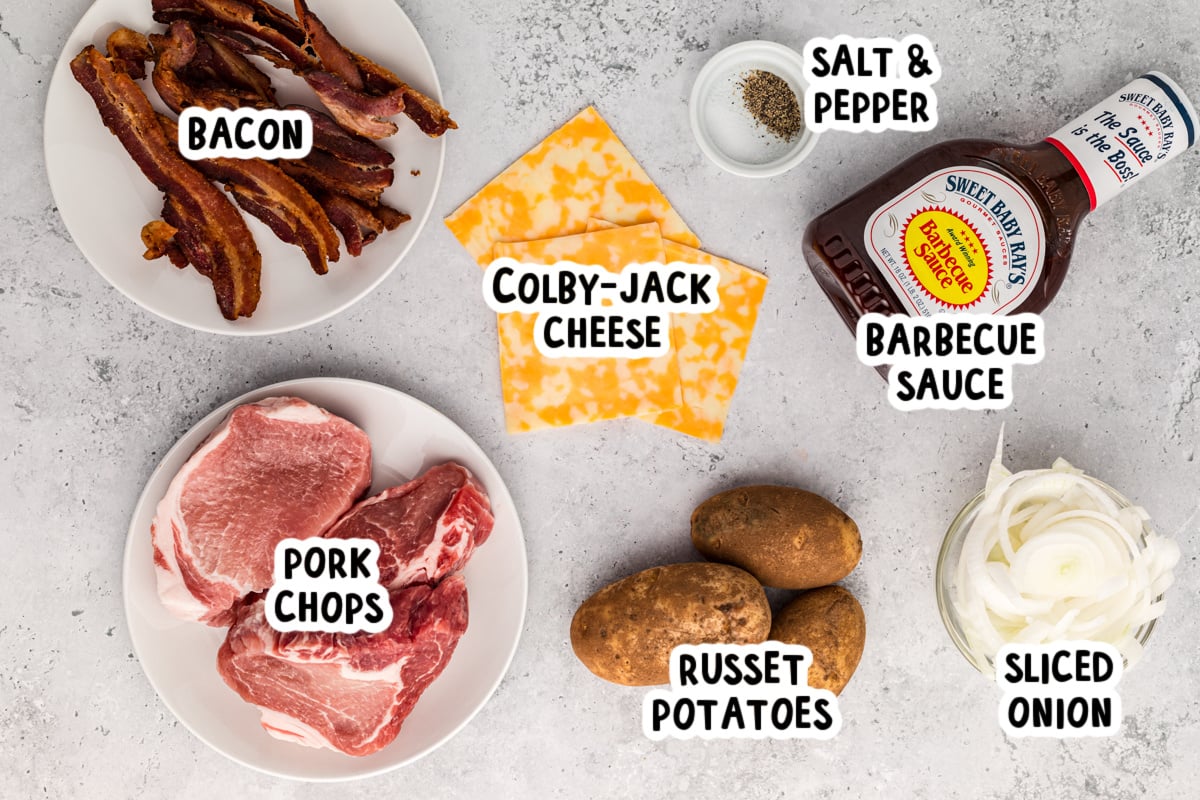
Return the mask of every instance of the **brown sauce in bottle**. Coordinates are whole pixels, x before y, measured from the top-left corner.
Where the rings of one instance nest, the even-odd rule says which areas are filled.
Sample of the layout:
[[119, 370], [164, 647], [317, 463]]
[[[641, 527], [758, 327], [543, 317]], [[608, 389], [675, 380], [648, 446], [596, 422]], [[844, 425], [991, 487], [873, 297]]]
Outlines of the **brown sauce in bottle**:
[[864, 313], [925, 315], [959, 311], [1000, 314], [1042, 311], [1053, 300], [1065, 278], [1079, 224], [1095, 207], [1195, 142], [1198, 126], [1196, 112], [1176, 84], [1157, 73], [1147, 73], [1038, 144], [1016, 145], [981, 139], [951, 140], [920, 152], [814, 220], [804, 233], [804, 255], [820, 285], [851, 329]]

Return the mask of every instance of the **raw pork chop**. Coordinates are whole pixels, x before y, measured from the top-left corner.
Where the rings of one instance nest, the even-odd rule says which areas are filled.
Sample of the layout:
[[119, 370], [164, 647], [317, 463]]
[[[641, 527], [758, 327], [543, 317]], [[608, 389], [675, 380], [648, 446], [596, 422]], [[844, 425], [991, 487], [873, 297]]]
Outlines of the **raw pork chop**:
[[232, 623], [236, 604], [249, 593], [265, 589], [272, 583], [274, 547], [284, 537], [306, 538], [321, 535], [363, 494], [371, 482], [371, 451], [368, 436], [356, 426], [299, 398], [272, 398], [237, 408], [185, 463], [156, 509], [152, 532], [158, 589], [162, 602], [175, 616], [218, 626]]
[[381, 584], [390, 590], [416, 583], [434, 583], [462, 568], [476, 548], [489, 537], [494, 522], [487, 496], [469, 471], [456, 463], [447, 463], [432, 468], [416, 479], [362, 501], [341, 519], [325, 536], [340, 538], [370, 538], [380, 544], [379, 568]]
[[392, 742], [423, 691], [443, 671], [468, 623], [467, 595], [463, 578], [451, 575], [434, 588], [419, 584], [391, 592], [393, 622], [388, 630], [380, 634], [277, 633], [266, 621], [264, 595], [255, 596], [241, 607], [218, 655], [218, 667], [227, 684], [262, 712], [262, 726], [275, 737], [313, 747], [325, 747], [356, 756], [372, 754]]

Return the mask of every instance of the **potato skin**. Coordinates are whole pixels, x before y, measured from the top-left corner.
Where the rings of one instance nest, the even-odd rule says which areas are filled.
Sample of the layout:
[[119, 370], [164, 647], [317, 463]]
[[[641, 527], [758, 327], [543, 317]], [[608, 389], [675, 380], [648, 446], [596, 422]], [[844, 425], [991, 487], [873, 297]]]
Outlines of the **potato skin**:
[[813, 662], [808, 674], [809, 687], [827, 689], [839, 695], [851, 678], [859, 663], [865, 646], [866, 631], [865, 616], [861, 605], [849, 591], [840, 586], [829, 586], [805, 592], [787, 605], [775, 616], [770, 633], [770, 640], [791, 644], [806, 645], [813, 653]]
[[575, 613], [570, 630], [572, 646], [577, 657], [592, 673], [608, 681], [629, 686], [668, 684], [670, 653], [679, 644], [721, 643], [726, 644], [760, 643], [765, 641], [771, 625], [771, 612], [765, 592], [752, 575], [736, 567], [709, 563], [685, 563], [648, 569], [606, 586], [585, 601]]
[[764, 485], [739, 488], [716, 495], [695, 508], [691, 521], [691, 536], [695, 548], [708, 559], [738, 566], [748, 571], [766, 586], [787, 589], [808, 589], [832, 584], [846, 577], [860, 562], [862, 551], [861, 537], [854, 521], [833, 504], [816, 494], [790, 487]]

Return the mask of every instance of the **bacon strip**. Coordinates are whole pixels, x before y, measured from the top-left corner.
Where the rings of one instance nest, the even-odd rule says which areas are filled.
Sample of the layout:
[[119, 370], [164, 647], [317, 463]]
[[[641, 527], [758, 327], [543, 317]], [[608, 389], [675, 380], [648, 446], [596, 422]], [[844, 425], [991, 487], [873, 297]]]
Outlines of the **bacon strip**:
[[[323, 208], [304, 188], [275, 165], [262, 159], [211, 158], [190, 162], [207, 178], [222, 183], [242, 208], [268, 225], [280, 240], [302, 249], [314, 271], [320, 275], [328, 273], [328, 262], [341, 259], [337, 235]], [[171, 141], [177, 141], [178, 131], [176, 122], [166, 117], [159, 117], [164, 130]]]
[[123, 27], [111, 33], [106, 42], [107, 52], [119, 70], [138, 80], [145, 78], [145, 62], [154, 58], [154, 50], [148, 38], [139, 32]]
[[340, 44], [320, 19], [313, 14], [304, 0], [295, 0], [297, 20], [261, 0], [153, 0], [154, 20], [168, 23], [183, 19], [210, 23], [257, 38], [274, 48], [266, 50], [232, 40], [226, 43], [244, 54], [262, 55], [278, 67], [293, 71], [305, 80], [340, 124], [356, 133], [374, 139], [384, 138], [395, 133], [398, 127], [388, 118], [403, 112], [413, 120], [425, 134], [435, 138], [458, 126], [446, 110], [433, 100], [409, 86], [388, 70]]
[[383, 193], [394, 182], [394, 170], [384, 167], [365, 167], [344, 161], [314, 148], [306, 158], [298, 160], [283, 160], [279, 162], [281, 168], [288, 174], [306, 186], [343, 194], [370, 205], [379, 204]]
[[351, 53], [362, 75], [368, 91], [381, 92], [391, 88], [401, 93], [404, 101], [404, 112], [418, 127], [423, 133], [432, 138], [439, 137], [449, 130], [458, 128], [448, 111], [437, 102], [403, 82], [394, 74], [380, 65], [356, 53]]
[[344, 129], [330, 116], [309, 107], [297, 104], [289, 104], [285, 109], [305, 112], [313, 120], [314, 138], [314, 147], [322, 150], [344, 161], [363, 167], [388, 167], [394, 163], [395, 156], [369, 139], [350, 133]]
[[210, 22], [199, 26], [199, 30], [207, 37], [218, 40], [228, 48], [244, 56], [259, 56], [278, 69], [289, 71], [294, 71], [295, 67], [284, 55], [277, 50], [253, 39], [249, 36], [239, 32], [222, 27], [218, 24]]
[[[177, 21], [171, 24], [167, 35], [153, 35], [149, 38], [154, 48], [155, 62], [152, 78], [156, 89], [165, 104], [177, 113], [190, 106], [208, 108], [275, 107], [275, 99], [269, 78], [239, 54], [224, 48], [219, 56], [207, 39], [198, 37], [195, 28], [189, 22]], [[223, 48], [218, 41], [215, 46]]]
[[316, 72], [303, 76], [338, 120], [348, 128], [371, 138], [382, 138], [395, 132], [396, 126], [385, 119], [403, 111], [427, 136], [436, 137], [457, 126], [447, 111], [434, 101], [411, 87], [385, 68], [340, 44], [321, 21], [309, 8], [306, 0], [294, 0], [299, 25], [306, 33], [310, 47], [317, 56], [325, 73]]
[[221, 313], [229, 320], [253, 314], [261, 295], [261, 256], [246, 223], [229, 199], [180, 156], [160, 124], [158, 116], [138, 84], [90, 44], [70, 63], [74, 77], [92, 97], [103, 120], [152, 183], [166, 195], [163, 221], [177, 229], [174, 241], [191, 264], [210, 277]]
[[173, 265], [180, 269], [186, 268], [188, 264], [187, 256], [183, 253], [175, 240], [178, 230], [172, 226], [161, 220], [154, 220], [143, 227], [141, 235], [142, 240], [147, 249], [144, 255], [145, 260], [155, 260], [166, 255]]
[[275, 94], [269, 77], [255, 66], [239, 52], [211, 33], [206, 31], [201, 34], [212, 55], [211, 63], [204, 63], [203, 67], [211, 72], [214, 80], [222, 78], [227, 82], [258, 95], [266, 105], [275, 105]]
[[404, 93], [400, 90], [394, 90], [384, 95], [372, 96], [353, 89], [337, 76], [323, 71], [302, 72], [303, 78], [336, 120], [347, 129], [372, 139], [386, 138], [396, 133], [399, 127], [388, 118], [405, 111]]
[[348, 252], [355, 257], [361, 255], [363, 248], [371, 243], [383, 232], [392, 230], [411, 219], [410, 215], [402, 213], [383, 205], [371, 209], [343, 195], [324, 193], [318, 197], [332, 222], [342, 235]]
[[[359, 251], [382, 231], [396, 227], [382, 220], [401, 213], [388, 209], [377, 214], [384, 191], [394, 182], [393, 155], [369, 139], [345, 131], [329, 116], [306, 106], [292, 105], [287, 108], [306, 112], [314, 123], [314, 151], [304, 159], [278, 162], [278, 167], [258, 161], [252, 169], [234, 160], [211, 159], [194, 164], [205, 176], [224, 184], [242, 209], [266, 223], [281, 240], [302, 247], [317, 274], [328, 272], [327, 261], [339, 258], [337, 235], [324, 209], [306, 190], [347, 198], [357, 204], [335, 205], [342, 212], [342, 230]], [[198, 87], [198, 62], [203, 56], [203, 41], [210, 40], [226, 45], [227, 37], [202, 27], [198, 32], [190, 21], [173, 21], [169, 37], [155, 37], [158, 62], [154, 71], [155, 83], [168, 105], [180, 112], [189, 105], [239, 107], [247, 100], [213, 79]], [[229, 49], [240, 57], [245, 42], [238, 36], [229, 41]], [[178, 136], [174, 122], [165, 121], [170, 138]], [[361, 211], [359, 203], [371, 209]]]
[[319, 18], [312, 14], [304, 0], [296, 0], [295, 5], [297, 15], [300, 25], [305, 32], [307, 40], [323, 68], [328, 72], [344, 81], [351, 89], [361, 92], [365, 88], [363, 80], [351, 54], [333, 35]]
[[181, 19], [197, 22], [216, 22], [228, 28], [251, 35], [269, 44], [285, 56], [295, 66], [302, 69], [316, 69], [320, 64], [315, 54], [306, 48], [306, 35], [297, 22], [286, 13], [260, 0], [152, 0], [155, 21], [166, 23]]

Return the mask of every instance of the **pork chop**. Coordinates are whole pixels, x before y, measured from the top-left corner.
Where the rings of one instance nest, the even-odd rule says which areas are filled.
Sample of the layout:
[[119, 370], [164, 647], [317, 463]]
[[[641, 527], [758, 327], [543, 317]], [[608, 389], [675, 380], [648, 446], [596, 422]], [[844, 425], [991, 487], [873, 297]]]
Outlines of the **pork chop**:
[[494, 522], [487, 496], [468, 470], [455, 462], [432, 467], [418, 478], [361, 501], [324, 535], [331, 538], [363, 538], [375, 540], [380, 546], [379, 567], [380, 583], [390, 590], [416, 583], [434, 583], [462, 568], [476, 548], [489, 538]]
[[260, 708], [263, 729], [277, 738], [312, 747], [324, 747], [355, 756], [370, 755], [392, 742], [423, 692], [445, 668], [468, 624], [466, 582], [459, 576], [449, 576], [437, 586], [415, 585], [390, 592], [394, 620], [388, 630], [377, 634], [280, 633], [271, 628], [266, 618], [264, 594], [255, 595], [242, 605], [218, 655], [218, 668], [226, 683], [244, 699]]
[[303, 400], [284, 396], [237, 407], [184, 464], [158, 505], [151, 529], [159, 596], [173, 616], [217, 626], [229, 625], [234, 619], [235, 605], [246, 595], [271, 586], [275, 544], [287, 537], [303, 539], [324, 534], [369, 487], [371, 480], [371, 447], [367, 435], [353, 424]]

